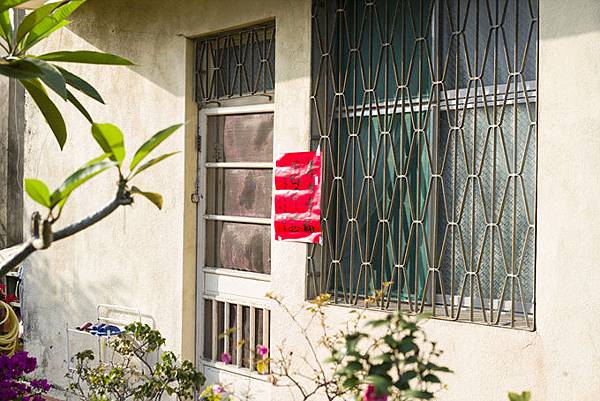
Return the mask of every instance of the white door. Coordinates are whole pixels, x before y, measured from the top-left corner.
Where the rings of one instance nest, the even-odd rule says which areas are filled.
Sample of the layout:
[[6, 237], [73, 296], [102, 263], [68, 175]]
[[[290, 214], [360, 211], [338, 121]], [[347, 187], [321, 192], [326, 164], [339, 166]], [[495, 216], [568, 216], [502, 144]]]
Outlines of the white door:
[[236, 107], [222, 107], [202, 109], [199, 113], [199, 128], [200, 142], [198, 162], [199, 192], [198, 215], [198, 242], [197, 359], [210, 379], [221, 382], [238, 382], [241, 375], [253, 381], [253, 387], [259, 392], [268, 391], [268, 383], [261, 389], [260, 383], [266, 377], [255, 370], [256, 348], [259, 344], [269, 346], [269, 315], [264, 296], [270, 289], [270, 273], [273, 148], [273, 104]]

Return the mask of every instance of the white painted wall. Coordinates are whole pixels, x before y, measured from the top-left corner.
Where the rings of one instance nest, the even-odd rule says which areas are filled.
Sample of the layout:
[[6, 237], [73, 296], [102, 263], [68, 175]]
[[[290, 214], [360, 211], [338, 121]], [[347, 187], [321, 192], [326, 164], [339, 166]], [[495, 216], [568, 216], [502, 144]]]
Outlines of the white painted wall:
[[[154, 316], [172, 348], [192, 358], [193, 348], [195, 218], [189, 198], [194, 178], [194, 106], [190, 99], [190, 48], [184, 36], [194, 36], [240, 26], [275, 17], [277, 21], [275, 127], [275, 153], [309, 148], [310, 39], [310, 0], [225, 0], [171, 1], [95, 0], [78, 12], [71, 30], [56, 35], [51, 47], [72, 48], [95, 48], [124, 55], [139, 64], [131, 68], [90, 67], [76, 70], [99, 87], [109, 106], [103, 107], [88, 103], [97, 120], [116, 122], [127, 134], [128, 145], [139, 145], [147, 135], [174, 122], [190, 120], [185, 139], [181, 133], [170, 141], [168, 148], [185, 149], [184, 155], [167, 161], [159, 172], [141, 178], [139, 186], [164, 193], [167, 207], [160, 213], [142, 201], [127, 210], [122, 210], [80, 236], [55, 246], [29, 260], [26, 281], [26, 326], [28, 350], [39, 356], [46, 375], [57, 381], [64, 370], [64, 323], [74, 324], [93, 318], [96, 303], [108, 302], [137, 307]], [[596, 318], [600, 313], [600, 268], [600, 213], [597, 208], [600, 191], [600, 112], [600, 2], [593, 0], [540, 0], [539, 146], [537, 266], [537, 331], [529, 332], [440, 321], [426, 322], [427, 333], [445, 350], [444, 362], [456, 372], [447, 378], [448, 388], [439, 398], [444, 401], [504, 401], [508, 390], [532, 389], [536, 401], [597, 400], [600, 393], [600, 324]], [[40, 177], [55, 185], [74, 168], [98, 153], [84, 120], [75, 111], [69, 112], [70, 137], [66, 150], [61, 154], [36, 110], [28, 106], [25, 177]], [[274, 242], [272, 249], [272, 290], [283, 295], [293, 309], [303, 303], [305, 291], [305, 245]], [[81, 191], [72, 198], [64, 222], [74, 221], [110, 200], [114, 177], [105, 176], [95, 182], [93, 191]], [[283, 314], [275, 310], [272, 319], [272, 345], [286, 340], [288, 347], [301, 353], [307, 351], [299, 335]], [[344, 321], [348, 309], [330, 307], [331, 318]], [[272, 400], [292, 399], [286, 389], [273, 391]], [[29, 202], [25, 211], [35, 210]]]

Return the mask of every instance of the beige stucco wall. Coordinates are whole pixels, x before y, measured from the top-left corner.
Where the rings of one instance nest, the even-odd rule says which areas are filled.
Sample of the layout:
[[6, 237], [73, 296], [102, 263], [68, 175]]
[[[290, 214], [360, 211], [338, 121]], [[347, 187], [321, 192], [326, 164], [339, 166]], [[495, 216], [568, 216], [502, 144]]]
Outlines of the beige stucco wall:
[[[159, 170], [140, 178], [139, 186], [164, 193], [167, 202], [160, 213], [142, 200], [73, 239], [58, 244], [28, 261], [25, 297], [27, 348], [40, 357], [45, 374], [57, 381], [64, 370], [64, 325], [93, 319], [98, 302], [134, 306], [153, 316], [174, 350], [193, 357], [195, 216], [189, 197], [195, 177], [195, 107], [190, 97], [190, 48], [186, 38], [272, 18], [277, 20], [275, 127], [275, 153], [309, 148], [310, 0], [232, 0], [174, 1], [93, 0], [79, 12], [71, 30], [56, 35], [51, 47], [94, 48], [124, 55], [139, 64], [130, 68], [87, 67], [82, 75], [97, 85], [109, 105], [104, 107], [87, 102], [97, 120], [115, 122], [127, 135], [127, 143], [135, 147], [149, 134], [174, 122], [189, 121], [187, 131], [170, 139], [167, 148], [184, 149], [185, 153], [166, 162]], [[425, 323], [429, 334], [445, 351], [444, 360], [456, 373], [447, 377], [448, 389], [439, 396], [442, 401], [504, 401], [508, 390], [532, 389], [536, 401], [597, 400], [600, 393], [600, 322], [600, 293], [596, 288], [600, 280], [600, 246], [600, 214], [596, 206], [600, 197], [600, 112], [600, 3], [595, 0], [540, 0], [539, 143], [537, 285], [537, 331], [529, 332], [439, 321]], [[56, 186], [65, 175], [98, 152], [84, 120], [75, 111], [69, 111], [70, 140], [61, 154], [36, 110], [28, 106], [27, 115], [25, 177], [39, 177]], [[283, 295], [292, 308], [302, 304], [305, 292], [305, 245], [274, 242], [272, 249], [272, 290]], [[71, 200], [64, 222], [75, 220], [107, 202], [111, 198], [113, 177], [106, 175], [93, 184], [94, 191], [79, 191]], [[286, 341], [289, 349], [305, 350], [298, 334], [283, 314], [274, 309], [272, 316], [272, 345]], [[331, 316], [343, 321], [347, 309], [331, 307]], [[286, 390], [279, 390], [271, 398], [278, 401], [292, 398]], [[27, 203], [27, 214], [34, 208]]]

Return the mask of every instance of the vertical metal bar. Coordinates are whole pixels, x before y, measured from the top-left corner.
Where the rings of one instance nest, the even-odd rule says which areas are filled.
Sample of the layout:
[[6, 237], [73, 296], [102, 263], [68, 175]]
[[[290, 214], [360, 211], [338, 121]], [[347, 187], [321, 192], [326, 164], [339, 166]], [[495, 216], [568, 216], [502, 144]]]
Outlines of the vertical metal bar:
[[[491, 228], [490, 239], [490, 284], [489, 295], [490, 321], [493, 325], [494, 319], [494, 309], [495, 293], [494, 289], [495, 285], [494, 281], [495, 257], [495, 237], [496, 231], [499, 227], [496, 217], [496, 192], [498, 145], [499, 122], [498, 117], [498, 63], [499, 41], [499, 30], [498, 26], [500, 21], [499, 10], [499, 1], [494, 1], [495, 11], [495, 18], [492, 23], [497, 27], [492, 28], [493, 32], [494, 47], [493, 62], [493, 95], [492, 105], [493, 137], [492, 160], [492, 177], [490, 211], [490, 221], [494, 224]], [[501, 305], [498, 311], [498, 317], [501, 312]]]
[[255, 370], [254, 352], [255, 352], [257, 344], [256, 343], [256, 309], [254, 306], [250, 306], [249, 321], [249, 342], [248, 346], [249, 352], [249, 370]]
[[237, 342], [233, 345], [236, 347], [236, 364], [239, 368], [243, 366], [243, 346], [245, 339], [243, 338], [244, 334], [243, 327], [243, 306], [237, 303], [236, 310], [236, 338]]
[[[431, 278], [431, 287], [430, 291], [432, 314], [435, 318], [437, 314], [436, 307], [436, 271], [437, 273], [437, 278], [441, 280], [440, 266], [437, 255], [438, 246], [437, 242], [438, 218], [438, 185], [442, 184], [440, 183], [441, 172], [438, 166], [438, 149], [440, 138], [440, 86], [436, 83], [433, 88], [433, 93], [429, 96], [434, 96], [435, 100], [435, 108], [432, 117], [431, 133], [430, 135], [432, 147], [432, 174], [436, 176], [431, 181], [432, 200], [433, 204], [430, 210], [431, 220], [428, 224], [431, 230], [430, 236], [432, 253], [430, 262], [434, 270], [430, 270]], [[441, 37], [440, 24], [440, 5], [436, 2], [434, 3], [433, 22], [431, 25], [433, 66], [434, 70], [433, 81], [440, 81], [440, 70], [439, 66], [440, 60]], [[442, 297], [446, 295], [441, 293]], [[445, 298], [443, 302], [445, 305]]]
[[211, 328], [212, 344], [212, 361], [218, 361], [218, 347], [219, 339], [218, 316], [218, 302], [215, 300], [211, 300], [212, 306], [212, 324]]
[[[270, 350], [271, 350], [270, 341], [270, 311], [266, 309], [263, 309], [263, 345], [265, 345]], [[265, 372], [263, 373], [269, 373], [267, 372], [269, 371]]]
[[224, 307], [223, 320], [224, 324], [222, 330], [221, 335], [223, 335], [224, 347], [224, 352], [231, 353], [230, 344], [230, 326], [229, 328], [230, 320], [230, 304], [227, 302], [223, 302]]
[[[512, 231], [511, 270], [511, 327], [514, 327], [515, 321], [515, 278], [517, 258], [516, 253], [517, 243], [516, 245], [517, 229], [517, 181], [516, 176], [511, 177], [513, 186], [512, 189], [513, 200]], [[518, 82], [517, 75], [513, 75], [513, 94], [514, 98], [513, 107], [513, 164], [511, 173], [517, 173], [518, 167], [517, 155], [518, 133]], [[519, 26], [519, 12], [518, 1], [515, 1], [515, 42], [513, 48], [513, 69], [512, 73], [518, 72], [518, 46], [519, 34], [518, 30]]]

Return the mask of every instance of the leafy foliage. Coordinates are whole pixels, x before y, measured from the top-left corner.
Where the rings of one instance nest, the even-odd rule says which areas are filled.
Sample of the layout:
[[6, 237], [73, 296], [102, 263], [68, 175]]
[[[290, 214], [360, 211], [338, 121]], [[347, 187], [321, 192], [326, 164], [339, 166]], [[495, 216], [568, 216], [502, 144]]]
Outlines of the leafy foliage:
[[[141, 163], [153, 150], [176, 131], [181, 125], [170, 126], [154, 135], [136, 151], [127, 173], [123, 172], [123, 164], [126, 154], [124, 135], [114, 124], [98, 124], [76, 96], [75, 91], [103, 104], [103, 97], [90, 83], [58, 64], [65, 63], [118, 65], [133, 65], [129, 60], [113, 54], [83, 50], [60, 50], [44, 54], [33, 54], [32, 46], [48, 38], [52, 33], [69, 24], [68, 17], [86, 2], [86, 0], [65, 0], [44, 5], [28, 13], [19, 23], [15, 23], [17, 12], [14, 8], [27, 0], [0, 0], [0, 75], [18, 80], [37, 105], [62, 149], [67, 141], [67, 128], [61, 111], [55, 102], [65, 101], [75, 106], [91, 124], [93, 137], [102, 150], [102, 154], [86, 163], [65, 179], [63, 183], [53, 191], [41, 180], [29, 178], [25, 180], [25, 191], [32, 200], [48, 210], [45, 218], [37, 211], [32, 216], [31, 237], [23, 243], [20, 251], [0, 263], [0, 276], [4, 276], [35, 251], [48, 248], [54, 240], [61, 240], [82, 231], [106, 217], [119, 207], [132, 204], [135, 196], [144, 197], [160, 209], [163, 205], [163, 195], [131, 186], [130, 182], [135, 176], [177, 153], [170, 152]], [[114, 167], [118, 172], [117, 192], [114, 199], [100, 210], [58, 231], [53, 231], [53, 225], [58, 220], [71, 193], [93, 178]], [[48, 95], [50, 90], [58, 96]]]
[[14, 24], [10, 13], [12, 9], [26, 0], [0, 0], [0, 46], [6, 53], [0, 60], [0, 74], [20, 81], [39, 108], [52, 131], [61, 149], [65, 146], [67, 138], [67, 129], [63, 116], [47, 92], [47, 88], [56, 93], [59, 97], [75, 106], [88, 121], [93, 122], [93, 118], [73, 93], [66, 88], [70, 86], [100, 103], [105, 103], [97, 90], [85, 80], [55, 64], [64, 62], [86, 64], [120, 65], [124, 66], [134, 64], [125, 58], [113, 54], [91, 51], [59, 51], [33, 56], [30, 51], [32, 47], [48, 37], [54, 32], [69, 24], [68, 17], [87, 1], [85, 0], [68, 0], [45, 5], [29, 13], [18, 25]]
[[122, 170], [122, 164], [126, 154], [123, 132], [113, 124], [101, 124], [93, 123], [92, 128], [92, 135], [104, 153], [98, 157], [89, 161], [68, 177], [57, 189], [50, 193], [47, 184], [37, 179], [25, 179], [25, 191], [33, 201], [48, 209], [48, 213], [51, 220], [56, 218], [60, 215], [65, 203], [73, 191], [94, 177], [112, 168], [117, 168], [119, 176], [119, 185], [122, 190], [133, 196], [138, 195], [144, 197], [154, 204], [157, 208], [161, 209], [163, 204], [163, 197], [158, 193], [141, 190], [135, 186], [129, 187], [130, 181], [141, 172], [155, 165], [178, 152], [171, 152], [158, 157], [140, 165], [140, 161], [177, 130], [181, 125], [176, 125], [160, 131], [154, 135], [137, 150], [135, 154], [138, 159], [138, 163], [131, 163], [131, 167], [128, 173], [124, 174]]
[[440, 373], [450, 373], [449, 369], [434, 362], [441, 354], [435, 342], [428, 341], [424, 331], [419, 327], [417, 319], [409, 318], [398, 311], [379, 319], [368, 321], [363, 328], [344, 334], [343, 339], [334, 343], [328, 362], [336, 367], [335, 375], [339, 378], [343, 387], [352, 392], [361, 392], [361, 384], [373, 384], [376, 394], [385, 395], [394, 400], [431, 399], [435, 396], [432, 388], [440, 387], [441, 383]]
[[[316, 396], [323, 396], [330, 401], [339, 401], [351, 399], [361, 399], [365, 401], [394, 401], [425, 400], [434, 398], [435, 392], [442, 388], [442, 375], [451, 372], [448, 368], [438, 364], [437, 360], [441, 354], [435, 342], [429, 341], [418, 322], [424, 317], [408, 317], [399, 312], [389, 314], [380, 319], [364, 321], [364, 312], [352, 311], [355, 316], [342, 330], [332, 330], [328, 325], [324, 308], [329, 303], [330, 295], [324, 294], [311, 301], [306, 309], [314, 315], [310, 322], [318, 321], [323, 333], [316, 344], [307, 334], [309, 327], [301, 324], [297, 317], [283, 303], [281, 297], [266, 294], [284, 310], [303, 333], [312, 358], [303, 357], [301, 361], [294, 360], [293, 356], [280, 347], [279, 356], [270, 358], [273, 383], [290, 382], [300, 391], [304, 401]], [[323, 361], [318, 355], [317, 349], [322, 347], [330, 355]], [[303, 385], [301, 379], [309, 379], [313, 387]], [[308, 378], [305, 372], [315, 372]]]
[[[190, 361], [180, 361], [174, 353], [167, 351], [161, 353], [160, 348], [166, 343], [160, 332], [145, 324], [137, 322], [126, 326], [124, 334], [111, 338], [108, 346], [116, 353], [115, 360], [108, 362], [98, 362], [94, 352], [88, 349], [75, 355], [75, 370], [66, 375], [70, 381], [69, 392], [81, 400], [110, 401], [159, 401], [163, 395], [173, 396], [180, 400], [191, 399], [196, 392], [201, 392], [205, 381], [204, 375], [196, 370]], [[158, 354], [157, 362], [149, 362]]]

